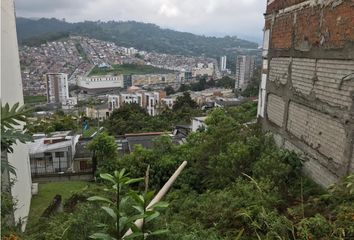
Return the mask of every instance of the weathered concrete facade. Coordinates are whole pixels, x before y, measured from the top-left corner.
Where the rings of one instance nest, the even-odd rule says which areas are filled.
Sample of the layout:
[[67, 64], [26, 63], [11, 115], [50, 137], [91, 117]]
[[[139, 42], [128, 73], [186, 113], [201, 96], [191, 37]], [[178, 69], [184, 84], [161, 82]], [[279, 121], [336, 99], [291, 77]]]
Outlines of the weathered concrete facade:
[[303, 153], [308, 157], [304, 170], [317, 182], [323, 186], [327, 186], [337, 181], [341, 177], [354, 171], [354, 27], [354, 0], [268, 0], [265, 21], [263, 55], [263, 67], [258, 114], [265, 130], [271, 131], [275, 136], [276, 142], [283, 147]]

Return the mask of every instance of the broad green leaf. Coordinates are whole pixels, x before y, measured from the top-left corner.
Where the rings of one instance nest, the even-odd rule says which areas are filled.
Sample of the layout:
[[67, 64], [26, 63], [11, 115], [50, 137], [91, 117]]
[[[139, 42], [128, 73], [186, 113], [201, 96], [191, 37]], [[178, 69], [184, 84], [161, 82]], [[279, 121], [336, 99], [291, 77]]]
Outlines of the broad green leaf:
[[103, 173], [105, 174], [100, 174], [100, 176], [101, 178], [109, 181], [113, 183], [113, 184], [117, 184], [116, 183], [113, 176], [107, 173]]
[[143, 181], [145, 179], [143, 178], [134, 178], [136, 179], [131, 179], [125, 182], [125, 184], [130, 184]]
[[92, 196], [94, 197], [90, 197], [86, 200], [91, 201], [101, 201], [106, 202], [112, 204], [114, 203], [110, 200], [106, 198], [98, 196]]
[[138, 214], [136, 215], [135, 215], [131, 217], [129, 217], [128, 221], [130, 222], [134, 222], [136, 220], [145, 218], [149, 215], [145, 214]]
[[145, 218], [145, 222], [147, 223], [151, 221], [161, 215], [160, 214], [159, 212], [153, 212], [151, 215]]
[[144, 233], [140, 232], [135, 232], [131, 234], [130, 235], [123, 238], [124, 239], [132, 239], [144, 236]]
[[121, 232], [123, 231], [126, 226], [128, 222], [128, 218], [126, 217], [120, 217], [119, 220], [119, 228]]
[[140, 213], [144, 213], [144, 208], [142, 206], [138, 206], [134, 205], [133, 208], [134, 208]]
[[153, 232], [148, 235], [153, 236], [159, 235], [166, 234], [170, 231], [166, 229], [164, 230], [158, 230]]
[[157, 203], [153, 205], [150, 207], [151, 209], [160, 208], [166, 208], [170, 205], [166, 202], [157, 202]]
[[140, 205], [140, 206], [144, 206], [145, 201], [144, 200], [143, 196], [137, 194], [136, 192], [132, 191], [131, 190], [130, 195], [136, 203]]
[[100, 207], [108, 213], [106, 214], [108, 214], [116, 221], [117, 220], [117, 216], [114, 210], [108, 207], [106, 207], [102, 206], [104, 207]]
[[95, 233], [91, 235], [90, 238], [94, 239], [109, 240], [116, 240], [116, 238], [110, 236], [110, 235], [103, 233]]

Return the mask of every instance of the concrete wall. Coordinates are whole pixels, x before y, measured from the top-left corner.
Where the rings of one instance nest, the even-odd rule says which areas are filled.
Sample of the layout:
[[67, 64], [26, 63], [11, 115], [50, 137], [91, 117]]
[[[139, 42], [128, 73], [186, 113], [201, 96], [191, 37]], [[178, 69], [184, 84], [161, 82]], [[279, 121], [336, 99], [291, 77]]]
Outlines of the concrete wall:
[[264, 109], [259, 109], [258, 114], [265, 130], [273, 132], [278, 145], [294, 150], [307, 156], [309, 160], [305, 164], [304, 171], [321, 185], [327, 186], [337, 181], [342, 177], [354, 171], [354, 157], [353, 148], [354, 126], [354, 8], [351, 1], [347, 0], [307, 1], [299, 0], [269, 0], [265, 17], [265, 39], [263, 55], [263, 75], [266, 75], [266, 81], [263, 85], [266, 97]]
[[[1, 3], [1, 100], [3, 104], [8, 103], [12, 106], [13, 104], [18, 102], [23, 105], [22, 81], [21, 79], [19, 55], [18, 50], [16, 30], [13, 0], [2, 0]], [[31, 184], [32, 186], [29, 158], [27, 146], [24, 144], [19, 143], [14, 146], [14, 154], [8, 154], [8, 160], [10, 164], [16, 168], [17, 177], [11, 176], [15, 181], [11, 191], [14, 198], [17, 203], [14, 214], [16, 222], [23, 221], [22, 230], [24, 230], [26, 225], [26, 218], [28, 215], [30, 207], [31, 195]]]

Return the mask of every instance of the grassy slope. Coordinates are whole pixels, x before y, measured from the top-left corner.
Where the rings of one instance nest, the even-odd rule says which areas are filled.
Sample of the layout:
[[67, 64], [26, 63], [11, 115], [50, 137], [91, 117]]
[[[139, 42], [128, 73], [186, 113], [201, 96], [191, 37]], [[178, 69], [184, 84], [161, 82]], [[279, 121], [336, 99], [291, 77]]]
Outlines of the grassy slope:
[[28, 221], [27, 230], [29, 229], [37, 223], [40, 217], [44, 211], [49, 205], [53, 199], [56, 194], [60, 194], [62, 197], [62, 202], [70, 197], [74, 192], [79, 190], [83, 188], [89, 184], [87, 182], [77, 181], [70, 181], [66, 182], [59, 182], [43, 183], [39, 183], [39, 188], [38, 195], [32, 197], [31, 204], [30, 212]]

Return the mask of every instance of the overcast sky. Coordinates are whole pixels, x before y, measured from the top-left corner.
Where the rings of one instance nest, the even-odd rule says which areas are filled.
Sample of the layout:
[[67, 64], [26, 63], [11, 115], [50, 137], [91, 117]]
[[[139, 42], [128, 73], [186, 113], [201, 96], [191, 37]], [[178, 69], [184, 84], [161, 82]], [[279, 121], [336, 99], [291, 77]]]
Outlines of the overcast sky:
[[104, 21], [113, 20], [132, 20], [153, 23], [165, 28], [213, 36], [237, 35], [238, 37], [253, 40], [261, 41], [264, 22], [263, 14], [265, 10], [266, 0], [15, 0], [17, 16], [28, 17], [49, 17], [64, 18], [70, 22], [76, 22], [86, 20], [100, 20]]

